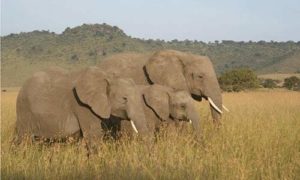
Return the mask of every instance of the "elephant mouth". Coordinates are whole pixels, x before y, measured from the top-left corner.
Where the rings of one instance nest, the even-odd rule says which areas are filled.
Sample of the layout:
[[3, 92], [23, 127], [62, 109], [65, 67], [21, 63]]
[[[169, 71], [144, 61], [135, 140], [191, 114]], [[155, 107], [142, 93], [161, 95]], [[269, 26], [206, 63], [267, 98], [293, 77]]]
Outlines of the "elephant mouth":
[[[192, 98], [197, 101], [202, 101], [202, 97], [203, 98], [208, 101], [209, 101], [209, 103], [217, 112], [221, 114], [223, 113], [221, 109], [215, 104], [211, 98], [207, 96], [203, 96], [192, 94]], [[224, 108], [228, 113], [229, 111], [223, 104], [222, 106], [223, 110]]]
[[185, 122], [189, 122], [190, 120], [191, 119], [184, 117], [186, 118], [179, 119], [179, 121]]
[[202, 96], [200, 95], [195, 94], [191, 94], [192, 98], [197, 101], [202, 101]]
[[175, 120], [182, 122], [189, 122], [190, 120], [188, 117], [184, 116], [182, 116], [175, 118], [174, 117], [170, 115], [170, 119]]

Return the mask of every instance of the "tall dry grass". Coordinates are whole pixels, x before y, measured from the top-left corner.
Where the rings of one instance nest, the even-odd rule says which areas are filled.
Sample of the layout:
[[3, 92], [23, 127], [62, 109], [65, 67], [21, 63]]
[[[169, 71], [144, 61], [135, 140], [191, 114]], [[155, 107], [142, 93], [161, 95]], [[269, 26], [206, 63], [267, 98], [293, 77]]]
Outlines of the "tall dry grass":
[[107, 142], [99, 145], [100, 149], [98, 153], [87, 157], [85, 148], [81, 143], [73, 144], [56, 144], [49, 146], [26, 143], [16, 147], [9, 142], [13, 139], [14, 125], [16, 116], [15, 109], [16, 92], [6, 92], [2, 94], [1, 140], [2, 152], [1, 172], [2, 179], [18, 178], [23, 179], [103, 179], [273, 179], [295, 179], [300, 178], [300, 93], [286, 91], [284, 92], [249, 92], [224, 94], [224, 103], [232, 112], [224, 114], [223, 125], [218, 129], [212, 125], [207, 103], [203, 102], [199, 104], [199, 113], [201, 113], [202, 141], [197, 144], [188, 133], [180, 133], [163, 136], [155, 143], [146, 143], [135, 141]]

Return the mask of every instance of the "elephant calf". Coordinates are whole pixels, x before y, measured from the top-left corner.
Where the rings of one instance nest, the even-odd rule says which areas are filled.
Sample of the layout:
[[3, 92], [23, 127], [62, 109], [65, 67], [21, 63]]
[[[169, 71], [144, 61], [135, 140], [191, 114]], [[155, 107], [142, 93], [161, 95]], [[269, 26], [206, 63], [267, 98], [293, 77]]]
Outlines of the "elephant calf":
[[[178, 91], [176, 92], [170, 88], [164, 86], [158, 85], [151, 85], [147, 86], [139, 86], [144, 102], [143, 105], [144, 112], [145, 112], [148, 129], [154, 133], [155, 132], [159, 131], [162, 125], [173, 126], [183, 121], [192, 123], [191, 124], [198, 135], [200, 133], [199, 124], [200, 119], [199, 114], [196, 109], [194, 105], [193, 100], [188, 92], [184, 91]], [[133, 132], [129, 121], [120, 121], [114, 125], [120, 126], [119, 128], [121, 135], [125, 134], [128, 136], [132, 136]]]
[[63, 138], [80, 134], [87, 139], [88, 144], [103, 138], [103, 132], [101, 123], [113, 116], [125, 119], [130, 120], [133, 128], [143, 135], [148, 133], [148, 129], [146, 125], [146, 121], [143, 109], [143, 101], [140, 93], [134, 82], [130, 79], [111, 79], [102, 71], [96, 67], [90, 67], [79, 71], [70, 73], [60, 68], [51, 68], [47, 70], [35, 73], [24, 85], [19, 92], [17, 99], [17, 110], [16, 131], [20, 141], [24, 135], [40, 138]]

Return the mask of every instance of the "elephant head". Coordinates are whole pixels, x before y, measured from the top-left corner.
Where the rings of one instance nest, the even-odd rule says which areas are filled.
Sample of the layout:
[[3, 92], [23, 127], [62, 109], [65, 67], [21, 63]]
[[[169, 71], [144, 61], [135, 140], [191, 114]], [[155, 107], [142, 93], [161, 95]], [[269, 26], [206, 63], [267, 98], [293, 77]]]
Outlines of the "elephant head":
[[93, 112], [102, 119], [107, 119], [111, 117], [111, 115], [130, 120], [133, 128], [137, 133], [146, 134], [148, 130], [146, 125], [146, 121], [143, 109], [141, 95], [138, 90], [134, 82], [130, 79], [112, 79], [108, 78], [106, 74], [99, 69], [95, 67], [89, 67], [81, 75], [75, 83], [75, 88], [74, 88], [79, 100], [84, 104], [90, 107]]
[[199, 127], [200, 116], [195, 107], [193, 100], [188, 92], [184, 91], [178, 91], [176, 92], [169, 88], [159, 85], [152, 85], [143, 92], [143, 95], [145, 103], [162, 121], [166, 121], [170, 118], [176, 121], [178, 120], [181, 121], [191, 122], [198, 135], [200, 130]]
[[164, 50], [153, 54], [145, 65], [144, 69], [149, 81], [155, 84], [159, 84], [170, 87], [176, 90], [183, 90], [188, 91], [192, 95], [193, 99], [200, 101], [204, 98], [210, 102], [212, 115], [214, 121], [219, 122], [222, 112], [222, 99], [221, 92], [215, 72], [212, 63], [208, 57], [195, 55], [190, 54], [172, 50]]
[[143, 108], [143, 102], [141, 94], [137, 87], [132, 79], [116, 79], [112, 81], [109, 87], [109, 98], [111, 102], [112, 111], [112, 115], [119, 117], [123, 119], [129, 119], [131, 120], [131, 124], [135, 132], [138, 133], [146, 134], [147, 132], [147, 127], [146, 120]]

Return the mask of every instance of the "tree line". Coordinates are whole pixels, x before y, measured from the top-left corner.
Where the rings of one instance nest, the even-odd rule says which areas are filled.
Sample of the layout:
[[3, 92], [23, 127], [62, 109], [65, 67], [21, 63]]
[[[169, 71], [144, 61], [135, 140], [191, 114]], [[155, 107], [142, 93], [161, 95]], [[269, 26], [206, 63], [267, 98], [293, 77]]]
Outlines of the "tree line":
[[223, 91], [232, 92], [237, 92], [241, 91], [246, 90], [261, 88], [285, 88], [290, 90], [299, 91], [300, 91], [300, 78], [299, 78], [295, 76], [291, 76], [284, 79], [283, 85], [279, 85], [281, 81], [269, 78], [265, 79], [259, 78], [258, 77], [254, 71], [248, 68], [237, 68], [226, 72], [220, 75], [218, 79], [219, 81], [220, 86]]

